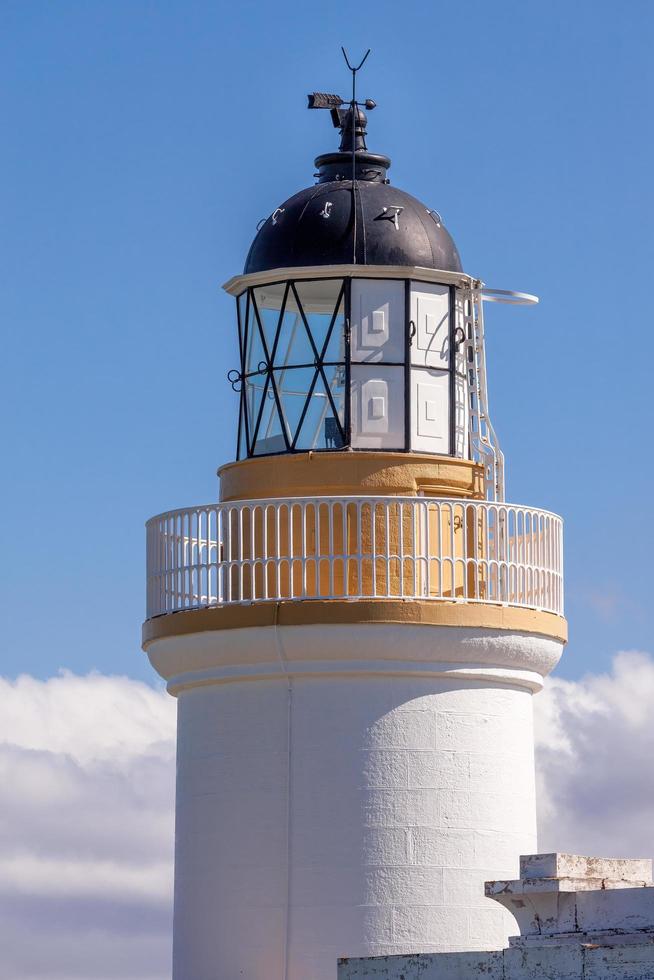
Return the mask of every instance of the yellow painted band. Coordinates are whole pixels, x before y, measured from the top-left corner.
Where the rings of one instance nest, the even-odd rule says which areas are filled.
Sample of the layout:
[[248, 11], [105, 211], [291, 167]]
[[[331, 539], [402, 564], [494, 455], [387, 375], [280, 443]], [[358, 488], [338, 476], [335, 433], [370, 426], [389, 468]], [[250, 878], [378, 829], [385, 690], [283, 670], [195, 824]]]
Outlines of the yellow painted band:
[[142, 641], [145, 650], [152, 640], [214, 630], [229, 630], [254, 627], [329, 624], [381, 624], [436, 625], [470, 628], [485, 628], [539, 634], [565, 643], [567, 639], [567, 623], [564, 618], [552, 613], [516, 607], [479, 603], [387, 599], [359, 600], [315, 600], [268, 602], [180, 611], [150, 619], [143, 624]]
[[374, 495], [423, 495], [429, 497], [458, 497], [480, 499], [484, 497], [484, 474], [482, 466], [471, 461], [445, 456], [399, 452], [381, 452], [331, 451], [322, 453], [311, 452], [269, 457], [256, 457], [224, 465], [219, 470], [222, 501], [254, 499], [269, 497]]

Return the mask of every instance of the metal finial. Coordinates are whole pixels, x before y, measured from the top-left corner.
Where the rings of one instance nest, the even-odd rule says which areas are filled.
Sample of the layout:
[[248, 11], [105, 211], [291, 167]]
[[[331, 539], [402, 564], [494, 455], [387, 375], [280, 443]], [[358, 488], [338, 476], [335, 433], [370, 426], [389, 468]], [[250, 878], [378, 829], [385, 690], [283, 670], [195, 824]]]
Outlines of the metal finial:
[[352, 164], [352, 202], [353, 224], [353, 264], [356, 264], [357, 232], [356, 197], [356, 133], [357, 127], [355, 124], [358, 113], [358, 109], [356, 97], [356, 77], [359, 70], [361, 69], [368, 57], [371, 49], [368, 49], [356, 68], [351, 64], [345, 48], [341, 46], [342, 53], [348, 68], [352, 74], [351, 126], [352, 134], [352, 144], [351, 148]]
[[341, 49], [346, 63], [348, 67], [351, 71], [355, 73], [359, 71], [365, 62], [371, 51], [369, 48], [356, 68], [352, 66], [350, 62], [345, 48], [341, 45]]
[[347, 151], [346, 142], [351, 139], [351, 163], [353, 230], [353, 264], [356, 264], [357, 227], [356, 204], [356, 150], [366, 151], [365, 132], [366, 117], [362, 107], [372, 111], [377, 104], [369, 98], [363, 103], [357, 103], [356, 86], [357, 74], [366, 62], [371, 50], [367, 50], [357, 66], [353, 66], [345, 49], [341, 46], [342, 53], [346, 64], [352, 75], [352, 97], [349, 104], [349, 111], [340, 107], [348, 104], [338, 94], [315, 92], [308, 95], [308, 108], [313, 109], [321, 108], [330, 110], [334, 126], [342, 132], [341, 151]]

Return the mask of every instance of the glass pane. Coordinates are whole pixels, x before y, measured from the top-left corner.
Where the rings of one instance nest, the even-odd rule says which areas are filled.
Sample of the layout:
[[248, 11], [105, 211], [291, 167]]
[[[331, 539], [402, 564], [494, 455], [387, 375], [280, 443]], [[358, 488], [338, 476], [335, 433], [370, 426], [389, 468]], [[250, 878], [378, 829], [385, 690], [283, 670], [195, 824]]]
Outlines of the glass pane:
[[310, 281], [296, 281], [295, 286], [298, 295], [316, 348], [319, 354], [323, 350], [342, 286], [342, 280], [312, 280]]
[[[343, 432], [345, 427], [345, 366], [326, 365], [323, 370], [336, 409], [338, 421]], [[339, 430], [331, 405], [330, 404], [325, 426], [325, 438], [326, 448], [340, 449], [344, 445], [343, 436]]]
[[286, 283], [280, 283], [261, 287], [252, 290], [255, 299], [260, 320], [269, 354], [272, 354], [274, 342], [286, 288]]
[[[294, 449], [342, 449], [345, 408], [345, 360], [343, 279], [298, 281], [294, 283], [295, 292], [286, 282], [256, 287], [237, 300], [241, 322], [241, 339], [245, 349], [244, 403], [251, 441], [261, 413], [253, 455], [285, 452], [301, 427]], [[267, 353], [272, 359], [274, 350], [274, 380], [281, 411], [277, 407], [272, 378], [268, 381]], [[239, 444], [239, 454], [246, 456], [245, 429], [243, 424]], [[316, 373], [316, 353], [327, 364], [322, 373]]]
[[280, 327], [278, 343], [274, 359], [274, 366], [314, 364], [315, 356], [308, 335], [294, 298], [290, 292]]
[[[314, 387], [296, 445], [296, 449], [336, 449], [341, 448], [343, 444], [337, 420], [335, 416], [321, 376], [319, 376]], [[328, 381], [339, 415], [341, 426], [343, 422], [343, 389], [339, 384], [339, 368], [331, 368], [332, 375]]]
[[243, 404], [241, 403], [239, 411], [239, 436], [238, 443], [237, 456], [238, 460], [246, 458], [248, 454], [247, 449], [246, 439], [245, 420], [243, 416]]
[[345, 328], [344, 301], [345, 300], [341, 299], [330, 337], [324, 352], [323, 360], [327, 362], [333, 361], [341, 363], [345, 361], [345, 340], [344, 336]]
[[242, 358], [243, 352], [243, 346], [245, 335], [245, 330], [247, 306], [247, 291], [245, 291], [237, 297], [239, 336], [239, 354]]
[[253, 304], [249, 303], [247, 328], [246, 349], [246, 374], [258, 371], [260, 365], [266, 364], [266, 358]]
[[244, 379], [245, 391], [245, 397], [247, 409], [250, 441], [253, 437], [255, 428], [264, 391], [266, 385], [267, 373], [252, 375]]
[[275, 379], [290, 442], [294, 439], [307, 396], [316, 372], [314, 368], [290, 368], [274, 371]]
[[259, 429], [253, 455], [286, 452], [287, 448], [282, 429], [282, 424], [278, 413], [277, 406], [272, 387], [269, 385], [267, 390]]

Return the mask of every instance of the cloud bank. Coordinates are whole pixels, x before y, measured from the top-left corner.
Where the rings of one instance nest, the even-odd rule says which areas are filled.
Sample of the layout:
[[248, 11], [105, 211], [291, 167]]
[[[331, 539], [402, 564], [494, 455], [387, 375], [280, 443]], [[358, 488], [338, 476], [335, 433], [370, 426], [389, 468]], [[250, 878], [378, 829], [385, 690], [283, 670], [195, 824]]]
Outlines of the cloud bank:
[[80, 677], [65, 673], [45, 682], [24, 676], [13, 682], [0, 679], [0, 943], [3, 977], [10, 980], [163, 980], [170, 976], [175, 703], [168, 695], [128, 678], [93, 675]]
[[[130, 678], [64, 674], [43, 682], [27, 676], [12, 682], [0, 679], [0, 943], [3, 980], [170, 980], [175, 701], [166, 694]], [[567, 850], [611, 856], [653, 856], [654, 792], [652, 777], [654, 750], [654, 660], [645, 654], [621, 653], [615, 658], [611, 675], [590, 675], [574, 682], [553, 678], [535, 701], [541, 850]]]
[[540, 851], [556, 850], [619, 857], [654, 857], [654, 659], [645, 653], [623, 652], [614, 657], [611, 674], [588, 675], [576, 682], [551, 677], [544, 692], [535, 698], [539, 830]]

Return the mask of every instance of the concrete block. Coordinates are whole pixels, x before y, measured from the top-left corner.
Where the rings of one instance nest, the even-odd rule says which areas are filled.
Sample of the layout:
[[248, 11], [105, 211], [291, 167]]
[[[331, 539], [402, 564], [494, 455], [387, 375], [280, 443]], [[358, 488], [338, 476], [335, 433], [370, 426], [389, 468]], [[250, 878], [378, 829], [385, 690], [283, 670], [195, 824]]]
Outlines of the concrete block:
[[463, 791], [441, 791], [440, 798], [439, 825], [445, 828], [474, 830], [477, 823], [476, 817], [471, 811], [471, 793]]
[[492, 830], [502, 831], [510, 833], [530, 825], [533, 818], [533, 800], [522, 796], [497, 794], [493, 792], [478, 792], [472, 793], [444, 790], [440, 793], [440, 825], [444, 827], [487, 831]]
[[[486, 882], [485, 889], [486, 896], [500, 903], [515, 917], [522, 937], [553, 935], [557, 933], [578, 931], [576, 915], [576, 896], [572, 894], [562, 894], [556, 891], [550, 891], [543, 894], [524, 894], [522, 881], [516, 882]], [[512, 886], [517, 888], [516, 892], [512, 891]]]
[[486, 867], [495, 869], [487, 876], [491, 878], [501, 877], [508, 879], [514, 879], [518, 877], [519, 856], [525, 845], [531, 841], [535, 843], [536, 839], [535, 813], [533, 819], [533, 830], [531, 834], [526, 826], [522, 828], [520, 832], [509, 832], [505, 830], [474, 830], [475, 867]]
[[[341, 907], [348, 909], [353, 906], [368, 904], [383, 904], [380, 902], [374, 903], [367, 900], [367, 883], [358, 866], [327, 866], [295, 867], [292, 872], [290, 886], [293, 905], [323, 909], [330, 906]], [[389, 870], [389, 875], [393, 873]]]
[[338, 964], [338, 980], [406, 980], [478, 980], [503, 980], [502, 952], [480, 953], [462, 952], [400, 956], [386, 956], [373, 959], [340, 960]]
[[351, 786], [342, 786], [339, 793], [330, 792], [330, 780], [311, 780], [303, 775], [297, 774], [297, 778], [293, 778], [293, 802], [296, 813], [294, 824], [298, 827], [315, 828], [317, 834], [325, 827], [332, 825], [346, 826], [354, 822], [359, 823], [361, 791]]
[[641, 944], [617, 945], [587, 945], [584, 950], [584, 980], [652, 980], [654, 976], [654, 936], [648, 941]]
[[[372, 957], [340, 958], [337, 965], [337, 980], [382, 980], [402, 977], [406, 980], [417, 980], [420, 959], [422, 958], [415, 955], [381, 955]], [[421, 971], [421, 976], [426, 976]]]
[[440, 809], [439, 801], [440, 791], [429, 789], [415, 789], [411, 790], [378, 790], [369, 792], [363, 802], [363, 819], [365, 827], [399, 827], [416, 826], [421, 827], [438, 826]]
[[494, 830], [504, 833], [527, 827], [535, 820], [533, 804], [533, 798], [515, 790], [511, 793], [481, 792], [472, 792], [471, 801], [477, 820], [477, 825], [475, 829]]
[[254, 788], [261, 792], [275, 794], [279, 792], [280, 786], [285, 786], [287, 769], [287, 752], [261, 749], [255, 752], [242, 752], [238, 759], [234, 754], [220, 752], [204, 757], [196, 757], [189, 759], [185, 766], [180, 768], [177, 780], [177, 794], [181, 796], [199, 796], [209, 793], [220, 793], [224, 795], [245, 792]]
[[426, 827], [409, 829], [412, 859], [414, 864], [439, 866], [446, 868], [470, 868], [476, 866], [475, 855], [475, 843], [474, 832], [470, 830], [447, 829]]
[[[298, 866], [309, 867], [321, 867], [336, 863], [340, 865], [357, 864], [362, 860], [361, 840], [368, 841], [370, 833], [379, 834], [378, 830], [368, 831], [363, 836], [359, 827], [348, 834], [343, 833], [342, 824], [335, 820], [322, 819], [317, 823], [307, 818], [306, 813], [303, 820], [297, 819], [293, 828], [292, 843], [294, 861]], [[399, 863], [407, 863], [405, 859]]]
[[[257, 909], [283, 906], [286, 896], [286, 868], [280, 865], [271, 867], [261, 866], [245, 868], [222, 864], [218, 875], [212, 867], [204, 869], [204, 886], [207, 903], [218, 902], [221, 908], [227, 906]], [[195, 887], [196, 894], [202, 894], [197, 881]]]
[[[222, 969], [223, 976], [265, 976], [265, 972], [261, 974], [262, 957], [268, 957], [268, 961], [279, 962], [283, 949], [284, 925], [284, 908], [270, 909], [244, 909], [240, 907], [222, 906], [219, 913], [211, 902], [195, 908], [192, 914], [183, 912], [177, 918], [174, 951], [175, 966], [179, 976], [212, 977], [216, 975], [215, 962], [225, 963]], [[256, 972], [251, 972], [256, 967]]]
[[513, 726], [507, 726], [506, 719], [500, 716], [472, 713], [438, 712], [437, 730], [432, 745], [445, 751], [472, 752], [482, 752], [487, 750], [489, 744], [496, 746], [499, 754], [510, 751]]
[[[203, 850], [207, 855], [248, 866], [268, 862], [271, 854], [283, 855], [285, 851], [285, 830], [282, 820], [285, 810], [285, 798], [283, 793], [267, 795], [265, 808], [261, 804], [261, 796], [254, 791], [237, 797], [225, 798], [219, 793], [188, 799], [178, 799], [176, 806], [176, 848], [182, 848], [184, 853], [199, 853]], [[247, 805], [253, 807], [248, 811], [241, 810]], [[242, 815], [247, 812], [247, 821]]]
[[604, 890], [581, 892], [576, 895], [578, 928], [584, 931], [614, 929], [633, 931], [647, 929], [654, 930], [654, 888], [635, 887], [610, 890]]
[[468, 923], [466, 911], [457, 912], [448, 905], [446, 900], [446, 907], [439, 908], [418, 906], [414, 907], [406, 906], [394, 909], [393, 916], [393, 941], [411, 947], [416, 943], [429, 944], [446, 948], [457, 946], [465, 948], [468, 943]]
[[244, 753], [260, 751], [261, 746], [277, 747], [286, 745], [288, 725], [287, 718], [287, 693], [283, 685], [241, 683], [220, 689], [205, 688], [183, 692], [178, 699], [178, 749], [185, 758], [208, 757], [217, 753], [231, 755], [238, 759]]
[[457, 789], [467, 788], [469, 781], [469, 763], [467, 754], [450, 751], [428, 750], [410, 752], [408, 756], [408, 787], [413, 788]]
[[520, 949], [510, 948], [504, 951], [504, 980], [582, 980], [584, 967], [582, 946], [577, 945], [566, 945]]
[[442, 870], [434, 868], [409, 867], [411, 868], [388, 868], [367, 869], [364, 873], [363, 892], [363, 904], [439, 906], [444, 904]]
[[446, 953], [440, 955], [446, 960], [445, 964], [441, 964], [435, 955], [430, 962], [423, 972], [418, 973], [419, 980], [504, 980], [502, 951], [495, 952], [472, 952]]
[[652, 859], [622, 859], [593, 857], [555, 852], [551, 853], [524, 855], [520, 856], [520, 878], [581, 878], [585, 877], [639, 883], [652, 882]]
[[[328, 980], [336, 980], [337, 964], [340, 958], [348, 956], [349, 951], [337, 943], [320, 946], [294, 942], [290, 951], [288, 971], [288, 980], [309, 980], [309, 978], [318, 978]], [[274, 972], [275, 964], [269, 963], [268, 968], [256, 976], [247, 974], [240, 976], [234, 976], [233, 980], [268, 980], [279, 980], [284, 977], [283, 966], [280, 972]], [[223, 975], [215, 972], [200, 980], [223, 980]], [[232, 980], [232, 975], [225, 975], [224, 980]]]
[[359, 949], [370, 944], [390, 944], [394, 943], [393, 930], [394, 911], [393, 907], [377, 906], [338, 907], [334, 906], [322, 908], [318, 916], [314, 907], [293, 906], [291, 914], [291, 926], [300, 934], [307, 945], [316, 947], [333, 945], [337, 936], [342, 956], [354, 948]]
[[470, 753], [468, 759], [470, 787], [473, 791], [485, 788], [492, 785], [499, 794], [515, 794], [518, 787], [524, 795], [533, 794], [533, 785], [535, 781], [533, 757], [528, 753], [523, 753], [517, 756], [512, 756], [494, 752]]
[[483, 874], [476, 870], [460, 869], [443, 869], [443, 889], [445, 904], [454, 907], [486, 907], [489, 901], [484, 894]]
[[404, 789], [412, 785], [409, 779], [409, 757], [406, 750], [387, 750], [375, 750], [362, 753], [358, 761], [360, 769], [359, 781], [361, 788], [366, 789], [373, 788]]
[[437, 747], [439, 738], [439, 718], [435, 712], [422, 710], [394, 711], [376, 720], [368, 727], [362, 747], [366, 749], [400, 748], [411, 749], [428, 749]]
[[513, 921], [508, 914], [505, 909], [488, 902], [486, 907], [473, 909], [468, 912], [468, 923], [469, 949], [488, 949], [488, 936], [493, 934], [498, 935], [507, 931], [505, 927], [508, 919], [511, 923], [510, 929], [514, 928]]
[[362, 841], [355, 841], [359, 854], [363, 866], [403, 866], [418, 862], [413, 859], [413, 850], [411, 840], [411, 835], [413, 831], [402, 828], [392, 828], [374, 827], [367, 830]]

